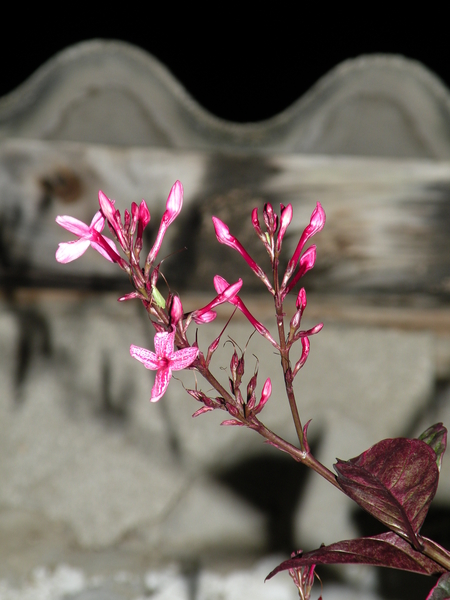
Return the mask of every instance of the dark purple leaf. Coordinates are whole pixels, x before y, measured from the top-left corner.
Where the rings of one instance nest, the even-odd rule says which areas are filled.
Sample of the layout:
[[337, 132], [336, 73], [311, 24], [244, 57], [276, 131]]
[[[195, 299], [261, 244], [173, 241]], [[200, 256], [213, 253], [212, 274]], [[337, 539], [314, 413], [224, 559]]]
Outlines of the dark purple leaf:
[[437, 563], [416, 550], [405, 540], [393, 532], [388, 532], [375, 536], [342, 541], [328, 546], [323, 546], [311, 552], [303, 553], [296, 557], [283, 562], [268, 575], [268, 580], [278, 572], [289, 569], [294, 569], [309, 565], [326, 564], [362, 564], [374, 566], [387, 567], [429, 575], [444, 573], [445, 569]]
[[448, 572], [441, 576], [437, 584], [431, 591], [426, 600], [450, 600], [450, 574]]
[[442, 461], [443, 455], [446, 449], [447, 441], [447, 430], [442, 423], [437, 423], [429, 428], [424, 432], [420, 435], [418, 439], [423, 441], [429, 445], [434, 451], [436, 455], [436, 461], [438, 469], [440, 472]]
[[439, 473], [436, 462], [436, 455], [433, 449], [423, 441], [415, 439], [397, 438], [383, 440], [359, 456], [347, 461], [338, 461], [334, 467], [338, 474], [337, 481], [345, 493], [363, 508], [395, 532], [409, 540], [418, 551], [421, 546], [417, 536], [437, 489]]

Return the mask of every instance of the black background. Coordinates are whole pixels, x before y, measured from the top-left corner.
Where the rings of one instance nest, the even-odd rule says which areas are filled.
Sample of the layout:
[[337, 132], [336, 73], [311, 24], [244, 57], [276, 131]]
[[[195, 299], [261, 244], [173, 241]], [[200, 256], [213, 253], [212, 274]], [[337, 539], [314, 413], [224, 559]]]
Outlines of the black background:
[[325, 5], [271, 3], [270, 10], [264, 12], [258, 3], [256, 12], [249, 11], [252, 5], [244, 3], [239, 5], [210, 3], [201, 11], [195, 5], [180, 9], [175, 4], [159, 6], [153, 2], [138, 10], [134, 4], [120, 5], [120, 10], [104, 3], [101, 12], [95, 3], [81, 9], [78, 5], [63, 5], [64, 12], [52, 11], [38, 7], [32, 10], [12, 6], [9, 20], [3, 20], [3, 31], [0, 40], [1, 65], [0, 96], [14, 89], [55, 53], [78, 42], [95, 38], [124, 40], [139, 46], [151, 53], [162, 62], [201, 105], [212, 113], [225, 119], [242, 122], [262, 120], [273, 116], [290, 105], [309, 89], [319, 78], [343, 60], [369, 53], [395, 53], [420, 61], [433, 71], [450, 87], [450, 26], [446, 18], [430, 2], [416, 12], [407, 6], [402, 13], [396, 4], [384, 8], [378, 4], [362, 4], [351, 11], [341, 7], [331, 9]]

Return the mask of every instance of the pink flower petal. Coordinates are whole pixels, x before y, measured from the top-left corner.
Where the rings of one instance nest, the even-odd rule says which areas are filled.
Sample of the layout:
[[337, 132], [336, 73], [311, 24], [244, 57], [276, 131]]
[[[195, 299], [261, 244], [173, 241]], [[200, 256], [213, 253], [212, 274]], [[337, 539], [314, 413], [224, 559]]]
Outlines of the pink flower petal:
[[173, 352], [175, 333], [174, 331], [168, 332], [156, 332], [154, 339], [155, 352], [158, 357], [159, 358], [163, 357], [170, 358]]
[[131, 344], [130, 349], [130, 355], [139, 361], [144, 364], [147, 369], [156, 370], [159, 368], [159, 359], [157, 355], [151, 351]]
[[93, 228], [100, 232], [103, 230], [105, 223], [105, 219], [101, 212], [97, 211], [92, 220], [89, 228], [91, 229]]
[[90, 227], [81, 221], [73, 217], [66, 215], [61, 215], [56, 217], [56, 222], [65, 229], [78, 236], [81, 237], [88, 235], [90, 232]]
[[78, 258], [85, 253], [88, 248], [90, 244], [89, 240], [85, 239], [81, 239], [69, 242], [60, 242], [55, 256], [57, 261], [61, 263], [66, 264]]
[[172, 370], [169, 368], [162, 369], [158, 369], [155, 379], [154, 385], [152, 389], [150, 401], [153, 402], [157, 402], [164, 394], [168, 388], [169, 382], [172, 376]]
[[170, 367], [174, 370], [181, 370], [186, 368], [194, 362], [198, 355], [199, 349], [195, 347], [187, 347], [174, 352], [170, 358]]

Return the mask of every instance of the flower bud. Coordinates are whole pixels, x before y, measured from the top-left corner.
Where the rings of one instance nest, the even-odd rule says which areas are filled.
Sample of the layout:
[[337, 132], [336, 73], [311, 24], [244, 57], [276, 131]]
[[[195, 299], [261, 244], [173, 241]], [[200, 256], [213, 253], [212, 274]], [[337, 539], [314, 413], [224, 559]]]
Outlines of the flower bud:
[[182, 304], [180, 299], [176, 294], [172, 298], [170, 305], [170, 310], [169, 312], [171, 321], [171, 325], [176, 327], [177, 324], [182, 320], [183, 316], [183, 309]]
[[221, 243], [235, 249], [244, 259], [257, 276], [262, 279], [268, 288], [272, 290], [272, 287], [269, 282], [267, 277], [261, 268], [251, 257], [241, 244], [230, 232], [228, 226], [215, 216], [212, 217], [217, 240]]
[[294, 271], [301, 254], [306, 243], [311, 237], [323, 229], [325, 224], [326, 216], [321, 204], [318, 201], [316, 207], [312, 213], [309, 225], [304, 229], [297, 246], [288, 264], [282, 283], [282, 287], [284, 287]]
[[270, 378], [267, 378], [262, 391], [260, 400], [257, 407], [255, 411], [254, 410], [255, 414], [259, 413], [264, 407], [270, 396], [272, 392], [272, 389], [271, 382]]
[[280, 228], [278, 232], [277, 239], [277, 251], [279, 252], [281, 249], [283, 239], [287, 229], [290, 224], [292, 220], [293, 214], [293, 209], [291, 204], [289, 204], [281, 209], [280, 224]]

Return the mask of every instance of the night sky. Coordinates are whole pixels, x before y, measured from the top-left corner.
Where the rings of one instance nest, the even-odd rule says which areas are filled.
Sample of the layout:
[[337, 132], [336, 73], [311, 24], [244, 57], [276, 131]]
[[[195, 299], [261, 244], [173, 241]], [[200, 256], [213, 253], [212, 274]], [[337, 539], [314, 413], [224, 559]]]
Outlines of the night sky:
[[150, 4], [146, 12], [131, 9], [100, 14], [99, 11], [70, 13], [69, 6], [61, 18], [45, 9], [35, 9], [35, 14], [27, 13], [27, 23], [23, 24], [23, 8], [18, 7], [9, 24], [3, 21], [4, 29], [0, 42], [1, 61], [0, 96], [8, 93], [32, 74], [34, 70], [59, 51], [75, 43], [93, 38], [118, 39], [132, 43], [150, 52], [163, 63], [201, 105], [212, 113], [225, 119], [242, 122], [262, 120], [273, 116], [293, 103], [323, 75], [343, 60], [369, 53], [396, 53], [418, 60], [432, 70], [450, 87], [449, 24], [433, 7], [433, 3], [426, 5], [427, 12], [401, 14], [382, 10], [378, 4], [364, 5], [364, 12], [346, 12], [343, 8], [325, 9], [321, 2], [316, 9], [301, 3], [295, 5], [300, 15], [295, 16], [281, 3], [276, 4], [276, 11], [243, 15], [246, 4], [213, 4], [206, 14], [193, 7], [180, 9]]

